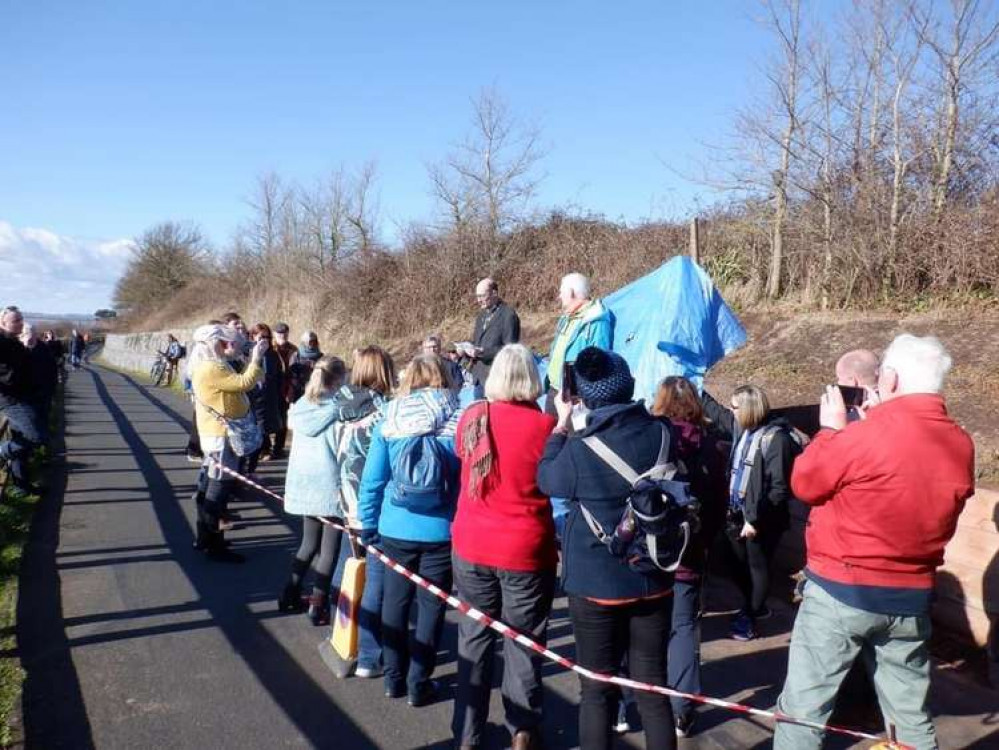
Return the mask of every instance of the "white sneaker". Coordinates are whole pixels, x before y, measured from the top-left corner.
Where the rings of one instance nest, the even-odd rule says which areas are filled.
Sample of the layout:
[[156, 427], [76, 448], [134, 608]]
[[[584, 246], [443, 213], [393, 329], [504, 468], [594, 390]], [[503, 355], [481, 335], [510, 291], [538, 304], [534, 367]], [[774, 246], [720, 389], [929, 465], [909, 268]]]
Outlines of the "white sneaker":
[[629, 722], [625, 719], [621, 719], [613, 725], [612, 729], [614, 733], [623, 735], [628, 733], [632, 731], [632, 728]]
[[382, 669], [379, 667], [357, 667], [354, 672], [354, 676], [362, 678], [374, 678], [382, 676]]

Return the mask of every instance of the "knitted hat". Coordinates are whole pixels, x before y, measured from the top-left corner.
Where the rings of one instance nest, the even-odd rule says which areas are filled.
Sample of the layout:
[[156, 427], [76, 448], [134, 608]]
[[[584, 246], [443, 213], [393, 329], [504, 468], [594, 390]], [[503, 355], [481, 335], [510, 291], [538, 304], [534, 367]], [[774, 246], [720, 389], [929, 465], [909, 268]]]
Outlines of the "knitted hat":
[[586, 406], [592, 409], [611, 404], [621, 404], [630, 402], [634, 394], [635, 382], [627, 363], [620, 355], [591, 346], [582, 350], [576, 358], [573, 368], [573, 374], [576, 391]]

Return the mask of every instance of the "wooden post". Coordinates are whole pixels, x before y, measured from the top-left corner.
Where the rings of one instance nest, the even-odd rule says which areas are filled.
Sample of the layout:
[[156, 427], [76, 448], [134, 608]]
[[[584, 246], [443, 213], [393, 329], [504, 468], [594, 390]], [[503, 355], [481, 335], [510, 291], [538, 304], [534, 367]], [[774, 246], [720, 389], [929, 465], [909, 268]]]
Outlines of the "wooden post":
[[695, 263], [700, 263], [700, 242], [699, 219], [695, 217], [691, 219], [690, 228], [689, 254]]

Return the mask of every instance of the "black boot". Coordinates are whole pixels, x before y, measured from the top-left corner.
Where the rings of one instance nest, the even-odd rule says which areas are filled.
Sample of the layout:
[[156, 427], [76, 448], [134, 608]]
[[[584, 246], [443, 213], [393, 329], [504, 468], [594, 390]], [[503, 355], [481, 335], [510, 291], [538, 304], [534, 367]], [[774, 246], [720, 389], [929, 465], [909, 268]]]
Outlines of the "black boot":
[[330, 604], [329, 595], [331, 580], [331, 576], [323, 575], [317, 575], [314, 582], [313, 592], [309, 600], [309, 606], [308, 615], [313, 625], [318, 626], [328, 625], [330, 621]]
[[206, 557], [212, 561], [225, 563], [240, 564], [245, 562], [245, 556], [228, 549], [225, 543], [221, 533], [216, 533], [210, 541], [206, 551]]
[[318, 589], [314, 589], [309, 601], [308, 617], [314, 626], [322, 626], [329, 625], [330, 621], [330, 607], [329, 596], [327, 592]]
[[207, 549], [209, 536], [210, 533], [207, 526], [203, 521], [199, 519], [196, 524], [196, 537], [193, 543], [193, 549], [201, 551]]
[[212, 524], [205, 524], [204, 550], [207, 558], [215, 562], [236, 563], [236, 564], [245, 562], [245, 557], [228, 549], [222, 533], [217, 530], [218, 526], [217, 518]]
[[304, 611], [306, 606], [302, 599], [301, 590], [303, 577], [308, 569], [309, 562], [293, 557], [291, 565], [291, 574], [278, 601], [278, 609], [282, 612], [291, 612], [298, 613]]

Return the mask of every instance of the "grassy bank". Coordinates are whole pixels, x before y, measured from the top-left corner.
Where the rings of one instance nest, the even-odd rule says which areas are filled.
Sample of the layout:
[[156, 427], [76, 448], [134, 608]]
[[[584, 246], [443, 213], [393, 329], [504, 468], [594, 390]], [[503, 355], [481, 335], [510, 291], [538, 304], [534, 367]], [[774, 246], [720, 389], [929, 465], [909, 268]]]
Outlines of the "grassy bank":
[[[0, 653], [4, 654], [0, 659], [0, 747], [9, 747], [18, 740], [19, 729], [14, 723], [19, 714], [18, 706], [21, 696], [24, 674], [17, 651], [16, 627], [19, 574], [23, 550], [28, 538], [34, 511], [40, 500], [39, 495], [23, 495], [6, 488], [0, 501]], [[60, 387], [54, 400], [50, 426], [51, 434], [56, 435], [62, 427], [62, 391]], [[41, 447], [31, 459], [31, 477], [41, 476], [42, 465], [49, 457], [47, 449]]]

